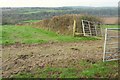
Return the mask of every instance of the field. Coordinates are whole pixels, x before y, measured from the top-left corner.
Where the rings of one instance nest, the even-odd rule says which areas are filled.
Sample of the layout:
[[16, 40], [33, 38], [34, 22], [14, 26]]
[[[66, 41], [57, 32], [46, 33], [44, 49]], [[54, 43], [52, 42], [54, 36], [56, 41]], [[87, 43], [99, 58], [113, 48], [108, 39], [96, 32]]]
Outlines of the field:
[[[102, 37], [101, 39], [96, 37], [76, 37], [68, 36], [57, 34], [55, 32], [43, 30], [44, 29], [39, 29], [28, 26], [19, 26], [8, 25], [0, 27], [2, 32], [2, 37], [1, 44], [3, 44], [2, 48], [3, 54], [2, 56], [3, 60], [3, 77], [7, 77], [24, 78], [114, 78], [118, 77], [118, 63], [117, 61], [109, 62], [102, 62], [103, 46], [104, 38]], [[112, 26], [112, 25], [108, 27], [117, 27], [116, 25]], [[105, 26], [103, 27], [107, 27], [109, 26]]]
[[38, 22], [41, 20], [26, 20], [21, 22], [25, 23], [29, 23]]
[[120, 28], [120, 25], [102, 25], [102, 28], [105, 28], [103, 29], [108, 28]]
[[38, 11], [32, 11], [34, 12], [30, 11], [21, 13], [22, 14], [29, 14], [38, 13], [51, 12], [65, 12], [65, 10], [47, 10], [43, 9], [42, 11], [42, 9]]
[[27, 43], [27, 44], [34, 43], [38, 43], [53, 42], [57, 42], [59, 41], [64, 42], [68, 42], [86, 40], [97, 40], [97, 38], [87, 37], [75, 37], [69, 36], [59, 35], [54, 32], [48, 31], [41, 29], [31, 27], [25, 26], [19, 26], [9, 25], [5, 25], [7, 26], [0, 27], [2, 30], [2, 37], [3, 37], [2, 41], [1, 41], [3, 45], [18, 43], [24, 43], [22, 44]]
[[109, 17], [107, 18], [103, 17], [102, 20], [103, 18], [103, 23], [106, 24], [118, 24], [118, 17]]

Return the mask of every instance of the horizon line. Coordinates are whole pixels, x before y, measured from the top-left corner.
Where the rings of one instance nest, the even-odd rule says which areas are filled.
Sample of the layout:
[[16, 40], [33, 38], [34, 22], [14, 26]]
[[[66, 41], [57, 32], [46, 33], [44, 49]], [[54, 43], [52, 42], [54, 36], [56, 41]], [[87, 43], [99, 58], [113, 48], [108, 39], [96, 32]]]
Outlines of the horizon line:
[[5, 6], [1, 7], [0, 5], [0, 8], [25, 8], [29, 7], [27, 8], [31, 7], [35, 7], [39, 8], [37, 7], [46, 8], [55, 8], [68, 7], [87, 7], [96, 8], [109, 7], [119, 7], [117, 6]]

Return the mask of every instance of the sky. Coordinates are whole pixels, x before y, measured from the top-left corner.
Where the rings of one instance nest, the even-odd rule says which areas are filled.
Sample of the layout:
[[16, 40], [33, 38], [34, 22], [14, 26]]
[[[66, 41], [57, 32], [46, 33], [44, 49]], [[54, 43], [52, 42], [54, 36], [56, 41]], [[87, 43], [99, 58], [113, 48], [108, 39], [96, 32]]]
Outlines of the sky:
[[84, 6], [99, 7], [117, 7], [118, 5], [119, 0], [0, 0], [0, 7], [56, 7], [71, 6]]

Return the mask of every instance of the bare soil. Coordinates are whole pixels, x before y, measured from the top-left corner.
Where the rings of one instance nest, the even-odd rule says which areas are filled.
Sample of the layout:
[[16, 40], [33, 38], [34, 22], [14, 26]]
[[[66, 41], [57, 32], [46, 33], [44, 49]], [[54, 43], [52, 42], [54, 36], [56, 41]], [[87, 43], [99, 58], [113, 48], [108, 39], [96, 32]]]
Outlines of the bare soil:
[[104, 18], [100, 18], [102, 19], [104, 24], [118, 24], [118, 17], [102, 17]]
[[103, 41], [105, 40], [98, 40], [94, 41], [82, 41], [78, 42], [60, 43], [52, 43], [54, 42], [43, 44], [30, 44], [32, 45], [24, 44], [18, 44], [20, 43], [13, 45], [5, 46], [4, 45], [2, 49], [3, 53], [2, 57], [3, 61], [3, 68], [2, 66], [3, 72], [3, 77], [9, 77], [14, 74], [18, 74], [16, 73], [23, 71], [34, 72], [34, 69], [39, 67], [40, 68], [45, 67], [49, 65], [51, 67], [74, 67], [72, 66], [77, 67], [77, 62], [79, 62], [81, 60], [85, 60], [89, 62], [94, 63], [98, 61], [102, 60], [103, 46]]

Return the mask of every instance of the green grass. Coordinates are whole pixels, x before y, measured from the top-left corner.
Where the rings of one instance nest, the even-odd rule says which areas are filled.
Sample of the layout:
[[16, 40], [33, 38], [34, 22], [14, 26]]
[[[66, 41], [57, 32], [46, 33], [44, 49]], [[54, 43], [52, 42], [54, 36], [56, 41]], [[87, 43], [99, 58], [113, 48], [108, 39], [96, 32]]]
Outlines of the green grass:
[[102, 25], [102, 28], [120, 28], [120, 25]]
[[85, 40], [97, 40], [97, 38], [91, 37], [75, 37], [69, 36], [59, 35], [54, 32], [41, 29], [35, 28], [28, 26], [30, 27], [26, 26], [18, 26], [10, 25], [6, 25], [1, 27], [0, 28], [0, 29], [2, 33], [2, 39], [0, 41], [1, 43], [0, 44], [7, 45], [17, 43], [23, 43], [30, 44], [37, 43], [41, 43], [52, 42], [50, 41], [55, 42], [71, 42]]
[[45, 67], [41, 69], [42, 68], [37, 68], [35, 74], [34, 72], [34, 76], [32, 73], [22, 72], [12, 76], [12, 77], [19, 78], [99, 78], [97, 77], [102, 78], [106, 78], [110, 77], [113, 78], [117, 77], [118, 76], [118, 73], [117, 76], [116, 75], [118, 68], [118, 63], [113, 61], [114, 62], [108, 62], [102, 63], [104, 62], [98, 62], [94, 64], [92, 64], [88, 62], [84, 61], [80, 61], [79, 67], [80, 66], [82, 66], [82, 68], [75, 68], [75, 64], [74, 67], [70, 68], [72, 67], [64, 68], [59, 68], [49, 67]]
[[78, 78], [76, 76], [76, 72], [77, 72], [75, 68], [53, 68], [48, 67], [41, 69], [37, 69], [35, 75], [34, 75], [31, 73], [24, 72], [22, 73], [18, 73], [17, 75], [13, 75], [12, 77], [19, 78], [58, 78], [56, 77], [63, 78]]
[[[85, 67], [90, 66], [90, 67], [85, 69], [85, 70], [80, 73], [80, 76], [83, 77], [91, 78], [92, 77], [99, 77], [103, 78], [112, 77], [116, 77], [116, 74], [115, 76], [113, 75], [117, 73], [117, 75], [118, 75], [117, 71], [118, 73], [118, 63], [113, 61], [114, 62], [103, 62], [105, 63], [101, 62], [98, 62], [94, 64], [90, 64], [85, 62], [82, 62], [83, 66]], [[84, 64], [83, 65], [83, 63], [84, 63]]]

